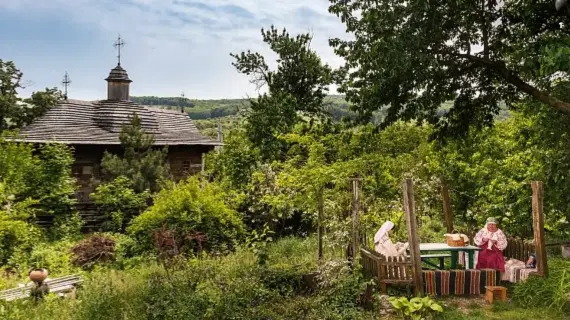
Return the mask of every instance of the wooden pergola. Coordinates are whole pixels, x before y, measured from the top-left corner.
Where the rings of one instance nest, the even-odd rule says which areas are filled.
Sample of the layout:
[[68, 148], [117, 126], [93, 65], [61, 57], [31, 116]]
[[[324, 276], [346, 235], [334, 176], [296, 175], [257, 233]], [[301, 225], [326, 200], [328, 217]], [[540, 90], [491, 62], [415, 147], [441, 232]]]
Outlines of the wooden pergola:
[[[420, 244], [415, 206], [413, 183], [411, 179], [406, 179], [403, 183], [403, 206], [407, 224], [408, 238], [410, 254], [409, 259], [399, 260], [390, 258], [386, 259], [374, 257], [371, 251], [365, 248], [360, 249], [362, 257], [366, 260], [364, 263], [369, 266], [373, 260], [386, 266], [376, 265], [372, 267], [372, 273], [380, 274], [387, 274], [380, 269], [387, 268], [397, 268], [411, 272], [411, 280], [409, 274], [404, 273], [406, 279], [402, 279], [402, 282], [408, 282], [413, 285], [415, 294], [419, 296], [423, 294], [422, 260], [420, 254]], [[543, 183], [539, 181], [533, 181], [531, 184], [533, 193], [532, 200], [533, 227], [534, 233], [534, 245], [529, 247], [527, 246], [521, 246], [521, 250], [513, 250], [519, 251], [517, 257], [523, 256], [535, 249], [537, 264], [537, 271], [532, 274], [536, 276], [548, 277], [548, 272], [546, 248], [544, 232], [543, 193]], [[358, 197], [359, 181], [353, 181], [353, 188], [355, 205], [353, 207], [353, 231], [352, 244], [353, 248], [360, 248], [358, 233]], [[450, 199], [447, 186], [442, 182], [443, 212], [448, 232], [453, 232], [453, 217]], [[384, 279], [378, 279], [382, 283]], [[397, 281], [397, 279], [388, 281]]]

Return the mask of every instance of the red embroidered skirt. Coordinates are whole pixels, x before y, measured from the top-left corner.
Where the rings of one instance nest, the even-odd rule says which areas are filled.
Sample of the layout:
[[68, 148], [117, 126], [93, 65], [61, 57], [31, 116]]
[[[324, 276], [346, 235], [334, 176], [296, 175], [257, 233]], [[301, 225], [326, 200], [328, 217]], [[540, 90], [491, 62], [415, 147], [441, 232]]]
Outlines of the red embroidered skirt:
[[491, 249], [486, 248], [480, 251], [478, 255], [478, 259], [476, 269], [491, 269], [500, 270], [501, 272], [505, 272], [505, 262], [504, 257], [501, 251], [495, 248]]

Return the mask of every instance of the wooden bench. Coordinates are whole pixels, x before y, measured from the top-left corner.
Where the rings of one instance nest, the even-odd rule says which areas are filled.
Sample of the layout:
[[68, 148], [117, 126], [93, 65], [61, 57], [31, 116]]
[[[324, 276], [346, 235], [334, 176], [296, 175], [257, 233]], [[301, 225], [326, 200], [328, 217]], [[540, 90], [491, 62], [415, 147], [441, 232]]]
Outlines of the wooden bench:
[[387, 285], [403, 286], [408, 287], [413, 286], [413, 273], [411, 257], [407, 256], [393, 257], [386, 257], [371, 250], [362, 247], [361, 252], [361, 264], [363, 267], [365, 274], [376, 279], [382, 293], [387, 293]]
[[529, 256], [536, 253], [536, 246], [533, 241], [531, 241], [519, 238], [507, 238], [507, 246], [503, 252], [504, 257], [507, 258], [516, 259], [525, 262], [527, 261]]
[[[46, 279], [45, 283], [48, 287], [50, 293], [66, 293], [74, 290], [79, 284], [83, 282], [82, 278], [78, 275], [71, 275], [58, 278], [50, 279]], [[19, 299], [26, 298], [30, 296], [30, 292], [33, 286], [33, 283], [29, 283], [29, 284], [25, 286], [20, 288], [16, 288], [0, 291], [0, 300], [11, 301]]]
[[[444, 259], [447, 258], [451, 258], [451, 254], [424, 254], [426, 255], [421, 255], [421, 260], [426, 264], [435, 268], [439, 268], [441, 270], [445, 269], [444, 268]], [[439, 261], [439, 266], [437, 266], [431, 263], [428, 259], [438, 259]]]

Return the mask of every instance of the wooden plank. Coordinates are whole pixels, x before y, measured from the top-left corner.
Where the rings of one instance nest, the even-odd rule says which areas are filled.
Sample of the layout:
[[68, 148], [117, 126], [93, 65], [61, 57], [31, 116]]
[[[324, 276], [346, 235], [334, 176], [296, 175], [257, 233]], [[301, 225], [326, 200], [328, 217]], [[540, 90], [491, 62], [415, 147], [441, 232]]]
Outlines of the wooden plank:
[[361, 179], [351, 179], [352, 184], [353, 198], [353, 206], [352, 219], [353, 224], [352, 245], [353, 249], [352, 252], [355, 258], [360, 246], [360, 232], [359, 227], [360, 223], [359, 214], [359, 203], [360, 183]]
[[321, 188], [318, 193], [318, 260], [322, 260], [323, 258], [323, 245], [324, 227], [323, 222], [324, 224], [324, 207], [323, 192], [323, 188]]
[[543, 200], [543, 183], [540, 181], [533, 181], [532, 184], [533, 195], [532, 197], [533, 219], [534, 238], [536, 247], [537, 269], [537, 273], [544, 277], [548, 277], [547, 255], [546, 251], [544, 229]]
[[406, 179], [403, 185], [404, 206], [404, 210], [407, 222], [409, 247], [413, 271], [414, 289], [416, 296], [421, 296], [423, 291], [422, 264], [419, 246], [419, 236], [417, 230], [417, 223], [416, 219], [413, 183], [411, 179]]
[[441, 182], [441, 192], [443, 204], [443, 210], [445, 222], [446, 222], [447, 232], [450, 233], [454, 232], [454, 225], [453, 216], [450, 198], [449, 195], [448, 187], [446, 183], [442, 177]]

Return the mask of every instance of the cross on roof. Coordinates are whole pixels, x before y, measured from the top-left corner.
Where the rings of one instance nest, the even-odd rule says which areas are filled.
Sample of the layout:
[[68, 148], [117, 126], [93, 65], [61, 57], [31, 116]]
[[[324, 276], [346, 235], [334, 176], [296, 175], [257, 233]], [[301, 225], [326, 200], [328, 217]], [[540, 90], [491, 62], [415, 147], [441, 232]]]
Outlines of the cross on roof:
[[180, 104], [181, 112], [184, 113], [184, 106], [185, 94], [183, 91], [181, 94], [181, 102]]
[[67, 100], [68, 87], [71, 82], [71, 78], [70, 80], [67, 70], [62, 81], [62, 83], [64, 87], [64, 98]]
[[115, 41], [114, 45], [115, 49], [116, 47], [118, 51], [117, 59], [118, 57], [118, 64], [120, 67], [121, 61], [121, 46], [122, 48], [125, 44], [125, 43], [121, 37], [120, 35], [119, 35], [117, 40]]

